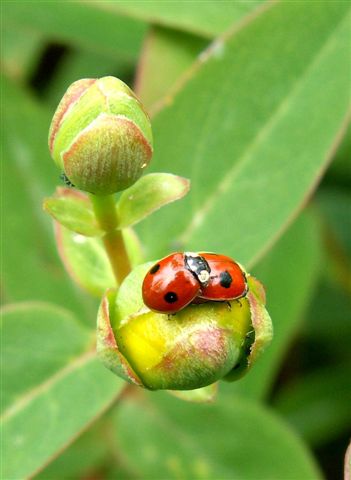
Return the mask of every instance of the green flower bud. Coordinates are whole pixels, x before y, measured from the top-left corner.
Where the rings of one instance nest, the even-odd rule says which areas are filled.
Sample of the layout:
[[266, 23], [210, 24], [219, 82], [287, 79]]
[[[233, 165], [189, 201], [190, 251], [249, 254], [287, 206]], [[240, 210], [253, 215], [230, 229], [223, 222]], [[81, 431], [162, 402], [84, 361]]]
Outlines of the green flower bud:
[[106, 195], [125, 189], [134, 183], [141, 175], [144, 169], [148, 164], [152, 155], [152, 135], [150, 122], [147, 114], [133, 92], [119, 79], [110, 76], [99, 79], [84, 79], [74, 82], [69, 88], [63, 97], [54, 115], [49, 132], [49, 146], [51, 154], [56, 163], [65, 174], [71, 183], [81, 190], [97, 194]]
[[136, 268], [123, 282], [117, 295], [111, 291], [107, 293], [102, 302], [98, 317], [98, 354], [103, 363], [115, 373], [128, 381], [149, 389], [189, 390], [196, 389], [212, 384], [222, 378], [231, 381], [243, 375], [252, 365], [258, 354], [271, 339], [272, 329], [270, 318], [264, 306], [264, 291], [260, 283], [252, 277], [248, 276], [249, 290], [247, 297], [229, 303], [223, 302], [210, 302], [190, 305], [174, 315], [161, 314], [150, 310], [142, 303], [141, 286], [144, 276], [152, 264], [146, 264]]

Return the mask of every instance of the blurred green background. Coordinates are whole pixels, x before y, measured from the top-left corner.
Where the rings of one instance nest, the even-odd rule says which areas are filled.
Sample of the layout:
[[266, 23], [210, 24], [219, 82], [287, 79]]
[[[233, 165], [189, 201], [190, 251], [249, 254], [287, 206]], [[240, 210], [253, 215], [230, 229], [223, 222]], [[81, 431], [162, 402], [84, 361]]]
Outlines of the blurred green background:
[[[153, 478], [264, 479], [340, 478], [350, 430], [351, 326], [351, 130], [349, 126], [351, 69], [350, 3], [341, 1], [311, 1], [272, 3], [259, 1], [179, 2], [115, 2], [83, 1], [54, 2], [6, 1], [2, 3], [2, 211], [2, 249], [3, 345], [3, 478], [82, 479]], [[94, 341], [94, 327], [98, 301], [79, 289], [68, 277], [57, 254], [51, 221], [42, 210], [42, 198], [51, 195], [61, 180], [47, 149], [47, 134], [52, 114], [68, 85], [79, 78], [115, 75], [133, 87], [150, 112], [154, 127], [155, 155], [150, 171], [164, 171], [190, 177], [193, 186], [189, 197], [157, 213], [137, 228], [148, 260], [157, 258], [175, 249], [211, 250], [233, 255], [264, 283], [275, 330], [273, 343], [249, 375], [237, 383], [220, 385], [218, 399], [213, 405], [190, 404], [161, 393], [146, 393], [136, 389], [124, 390], [125, 385], [86, 353]]]

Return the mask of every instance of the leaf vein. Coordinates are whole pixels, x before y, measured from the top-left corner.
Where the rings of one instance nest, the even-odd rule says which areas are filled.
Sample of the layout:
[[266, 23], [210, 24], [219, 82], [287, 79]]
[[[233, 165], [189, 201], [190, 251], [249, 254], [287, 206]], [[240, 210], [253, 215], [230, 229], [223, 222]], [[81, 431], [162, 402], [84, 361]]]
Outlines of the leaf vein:
[[336, 34], [339, 29], [341, 24], [345, 23], [348, 19], [346, 15], [346, 18], [341, 19], [339, 23], [327, 38], [312, 61], [307, 66], [303, 74], [295, 83], [288, 94], [277, 107], [270, 118], [257, 133], [250, 145], [246, 149], [233, 166], [225, 175], [218, 185], [203, 204], [193, 213], [192, 220], [179, 236], [179, 241], [183, 244], [187, 243], [195, 230], [204, 222], [207, 214], [214, 208], [219, 197], [227, 192], [235, 179], [240, 173], [252, 157], [252, 153], [258, 146], [264, 142], [281, 118], [285, 116], [294, 103], [293, 100], [304, 85], [309, 76], [320, 63], [327, 52], [332, 48], [337, 36]]

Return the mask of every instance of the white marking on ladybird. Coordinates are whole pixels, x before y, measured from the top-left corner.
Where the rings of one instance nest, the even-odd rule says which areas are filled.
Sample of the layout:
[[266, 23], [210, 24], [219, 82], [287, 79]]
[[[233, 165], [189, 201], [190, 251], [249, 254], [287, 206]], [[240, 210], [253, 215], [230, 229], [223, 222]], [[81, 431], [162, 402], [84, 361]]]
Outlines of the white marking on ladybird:
[[210, 279], [210, 274], [207, 270], [203, 270], [198, 274], [198, 278], [200, 282], [200, 283], [204, 285], [208, 283]]
[[192, 252], [184, 252], [184, 255], [187, 257], [195, 258], [199, 256], [198, 253]]

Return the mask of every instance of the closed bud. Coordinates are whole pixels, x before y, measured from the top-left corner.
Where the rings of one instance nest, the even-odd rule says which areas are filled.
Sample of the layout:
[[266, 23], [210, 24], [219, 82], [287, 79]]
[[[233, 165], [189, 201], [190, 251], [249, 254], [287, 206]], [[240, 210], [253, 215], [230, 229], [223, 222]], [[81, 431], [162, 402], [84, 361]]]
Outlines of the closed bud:
[[147, 264], [138, 267], [124, 280], [116, 296], [112, 291], [105, 296], [101, 305], [98, 318], [98, 355], [106, 366], [120, 376], [131, 382], [149, 389], [189, 390], [196, 389], [209, 385], [221, 379], [232, 381], [243, 375], [252, 365], [258, 354], [272, 338], [272, 327], [270, 318], [264, 306], [264, 294], [261, 284], [252, 277], [248, 277], [249, 291], [246, 297], [230, 302], [210, 302], [190, 305], [173, 315], [162, 314], [149, 310], [143, 303], [141, 292], [142, 281], [151, 264]]
[[111, 194], [126, 189], [138, 179], [149, 162], [152, 155], [152, 135], [150, 122], [147, 114], [131, 89], [119, 79], [110, 76], [99, 79], [84, 79], [74, 82], [69, 88], [63, 97], [54, 115], [49, 132], [49, 146], [52, 157], [71, 183], [81, 190], [102, 195]]

